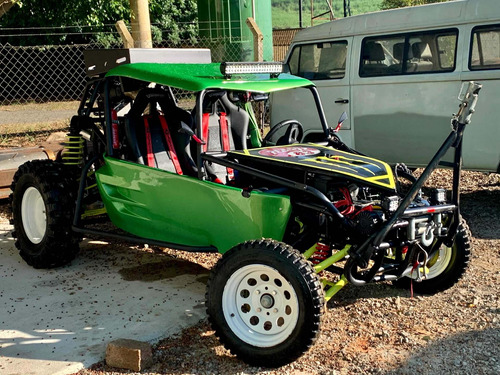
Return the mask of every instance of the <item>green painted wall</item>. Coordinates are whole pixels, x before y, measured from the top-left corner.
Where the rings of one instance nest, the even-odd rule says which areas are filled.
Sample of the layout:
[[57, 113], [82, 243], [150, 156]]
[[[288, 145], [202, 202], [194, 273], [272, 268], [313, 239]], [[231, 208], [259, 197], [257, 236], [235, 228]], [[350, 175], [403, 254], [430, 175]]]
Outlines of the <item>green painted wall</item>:
[[198, 0], [198, 14], [200, 34], [203, 43], [212, 49], [212, 57], [213, 61], [254, 61], [253, 46], [253, 37], [246, 23], [246, 19], [253, 16], [252, 4], [255, 3], [255, 19], [264, 36], [264, 60], [270, 61], [273, 60], [272, 25], [271, 0], [228, 0]]

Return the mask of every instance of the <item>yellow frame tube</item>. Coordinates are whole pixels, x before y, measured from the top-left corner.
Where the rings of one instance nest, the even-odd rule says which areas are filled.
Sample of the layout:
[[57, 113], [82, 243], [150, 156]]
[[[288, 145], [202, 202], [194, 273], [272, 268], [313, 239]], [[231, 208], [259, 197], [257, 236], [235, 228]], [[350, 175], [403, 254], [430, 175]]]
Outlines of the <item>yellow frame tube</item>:
[[[315, 271], [318, 273], [324, 270], [339, 261], [343, 259], [347, 254], [351, 246], [352, 245], [346, 245], [343, 249], [337, 252], [331, 256], [320, 263], [314, 266]], [[308, 253], [312, 248], [308, 250], [305, 252]]]
[[325, 301], [327, 302], [339, 291], [346, 285], [347, 285], [348, 281], [345, 277], [346, 276], [342, 275], [339, 281], [335, 283], [330, 282], [325, 280], [322, 280], [323, 284], [323, 288], [324, 287], [328, 285], [331, 287], [325, 292]]

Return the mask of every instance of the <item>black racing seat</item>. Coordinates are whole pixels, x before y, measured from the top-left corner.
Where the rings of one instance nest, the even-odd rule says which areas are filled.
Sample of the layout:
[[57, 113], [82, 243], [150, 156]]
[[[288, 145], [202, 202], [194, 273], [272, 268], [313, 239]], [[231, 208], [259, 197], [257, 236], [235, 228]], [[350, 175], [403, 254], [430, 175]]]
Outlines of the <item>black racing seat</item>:
[[[202, 138], [206, 143], [202, 148], [203, 152], [223, 152], [231, 150], [243, 150], [247, 149], [247, 137], [250, 117], [247, 112], [230, 101], [225, 91], [218, 91], [205, 94], [203, 106], [203, 114], [201, 128]], [[213, 180], [218, 180], [217, 176], [227, 175], [230, 180], [232, 177], [232, 171], [220, 165], [210, 163], [206, 163], [205, 167], [209, 176]]]
[[[206, 139], [207, 145], [204, 150], [213, 151], [243, 150], [247, 149], [247, 138], [249, 122], [250, 118], [247, 112], [230, 101], [225, 91], [206, 93], [203, 105], [202, 134]], [[227, 133], [229, 145], [224, 140], [224, 133]]]
[[[178, 107], [169, 92], [159, 88], [144, 88], [138, 94], [129, 112], [125, 117], [125, 132], [131, 152], [131, 157], [135, 162], [175, 173], [197, 176], [197, 168], [190, 151], [191, 135], [186, 132], [186, 128], [193, 130], [193, 120], [190, 113]], [[149, 113], [144, 112], [149, 106]]]

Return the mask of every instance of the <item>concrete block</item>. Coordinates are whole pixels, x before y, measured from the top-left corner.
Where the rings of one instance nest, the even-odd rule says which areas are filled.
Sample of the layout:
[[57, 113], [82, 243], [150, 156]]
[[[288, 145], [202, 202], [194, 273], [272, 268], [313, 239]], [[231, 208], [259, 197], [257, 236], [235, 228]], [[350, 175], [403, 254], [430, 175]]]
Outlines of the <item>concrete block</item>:
[[153, 362], [151, 345], [145, 342], [128, 339], [118, 339], [108, 343], [106, 351], [106, 363], [108, 366], [131, 370], [134, 371], [141, 371], [151, 366]]

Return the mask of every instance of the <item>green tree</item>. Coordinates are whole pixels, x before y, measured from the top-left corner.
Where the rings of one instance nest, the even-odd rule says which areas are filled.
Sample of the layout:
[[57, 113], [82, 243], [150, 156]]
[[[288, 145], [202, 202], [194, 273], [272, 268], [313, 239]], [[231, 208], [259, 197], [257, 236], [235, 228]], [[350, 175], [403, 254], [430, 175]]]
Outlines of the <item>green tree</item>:
[[[98, 41], [117, 42], [119, 38], [113, 25], [117, 21], [121, 19], [128, 21], [130, 17], [130, 11], [129, 0], [29, 0], [20, 0], [17, 5], [11, 8], [8, 14], [0, 19], [0, 28], [15, 28], [15, 30], [0, 30], [0, 41], [18, 45], [55, 44], [69, 44], [86, 43]], [[196, 0], [149, 0], [150, 6], [150, 15], [154, 40], [166, 40], [173, 43], [177, 43], [182, 39], [187, 39], [196, 37], [197, 30], [194, 23], [197, 19], [197, 9]], [[1, 35], [26, 34], [26, 38], [3, 37]], [[66, 27], [71, 25], [71, 29], [63, 28], [55, 32], [51, 27]]]
[[383, 0], [381, 5], [381, 9], [390, 9], [403, 7], [421, 5], [441, 2], [450, 1], [448, 0]]

